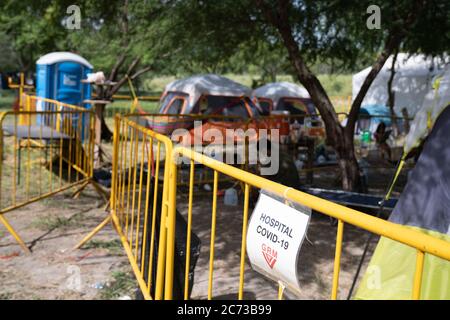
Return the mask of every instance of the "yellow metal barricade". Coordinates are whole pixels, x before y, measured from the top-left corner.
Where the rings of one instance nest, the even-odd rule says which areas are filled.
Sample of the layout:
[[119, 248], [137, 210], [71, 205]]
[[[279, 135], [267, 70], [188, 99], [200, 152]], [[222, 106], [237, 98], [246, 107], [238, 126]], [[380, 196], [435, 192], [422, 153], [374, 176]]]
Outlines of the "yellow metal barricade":
[[331, 298], [336, 299], [338, 294], [340, 266], [344, 229], [344, 224], [347, 223], [378, 235], [383, 236], [417, 249], [417, 261], [414, 279], [409, 279], [413, 284], [413, 299], [418, 299], [420, 295], [424, 256], [426, 254], [431, 254], [446, 260], [450, 260], [450, 243], [416, 231], [408, 228], [337, 204], [282, 185], [215, 160], [188, 148], [180, 147], [175, 147], [171, 166], [169, 194], [168, 198], [171, 208], [168, 219], [165, 288], [165, 299], [172, 299], [174, 274], [175, 222], [175, 205], [180, 206], [180, 201], [177, 202], [177, 158], [183, 158], [189, 160], [191, 176], [189, 191], [187, 197], [187, 229], [185, 273], [184, 287], [185, 298], [188, 298], [188, 289], [189, 285], [188, 270], [190, 255], [190, 235], [195, 225], [193, 221], [194, 175], [194, 163], [200, 163], [214, 171], [213, 193], [212, 197], [209, 254], [209, 264], [207, 294], [208, 299], [213, 299], [214, 280], [217, 276], [214, 272], [216, 231], [218, 214], [218, 183], [219, 175], [226, 175], [244, 183], [245, 189], [243, 200], [242, 222], [241, 231], [240, 262], [238, 280], [238, 299], [243, 299], [246, 258], [246, 240], [249, 211], [250, 190], [253, 188], [266, 190], [289, 201], [303, 205], [338, 220]]
[[169, 181], [170, 156], [172, 152], [172, 142], [168, 137], [154, 132], [137, 124], [126, 117], [116, 116], [114, 137], [113, 176], [111, 202], [111, 213], [114, 224], [123, 244], [143, 295], [147, 299], [161, 299], [163, 286], [165, 251], [166, 227], [165, 229], [167, 213], [170, 208], [168, 204], [168, 183], [163, 183], [160, 189], [159, 181]]
[[89, 183], [93, 183], [100, 193], [101, 189], [92, 181], [93, 175], [92, 157], [93, 151], [93, 113], [86, 109], [46, 99], [25, 95], [24, 99], [27, 107], [37, 104], [45, 111], [37, 111], [3, 112], [0, 116], [0, 154], [2, 158], [0, 162], [0, 220], [25, 251], [30, 252], [24, 242], [16, 232], [5, 217], [5, 213], [50, 196], [73, 187], [80, 187], [73, 195], [78, 195]]
[[[120, 237], [141, 290], [145, 299], [173, 299], [175, 280], [178, 286], [177, 291], [182, 286], [183, 295], [186, 300], [190, 297], [191, 263], [192, 232], [198, 228], [194, 215], [199, 214], [208, 218], [210, 231], [206, 234], [209, 243], [203, 251], [203, 264], [207, 266], [201, 270], [201, 276], [208, 278], [200, 284], [200, 289], [208, 299], [214, 298], [214, 289], [221, 285], [230, 288], [234, 285], [237, 289], [236, 298], [243, 299], [246, 282], [246, 273], [249, 269], [246, 259], [246, 239], [250, 206], [255, 190], [264, 190], [288, 201], [306, 206], [318, 212], [338, 220], [331, 292], [331, 299], [337, 299], [338, 295], [344, 228], [346, 223], [378, 235], [400, 242], [417, 250], [417, 260], [414, 278], [410, 280], [413, 285], [413, 299], [420, 298], [421, 285], [425, 253], [450, 261], [450, 243], [403, 226], [357, 211], [274, 182], [243, 170], [213, 159], [188, 147], [178, 146], [173, 147], [172, 142], [167, 136], [155, 132], [135, 122], [127, 116], [116, 116], [113, 156], [113, 180], [111, 194], [111, 213], [83, 242], [89, 239], [111, 219]], [[221, 218], [219, 198], [219, 178], [222, 176], [239, 181], [243, 187], [242, 199], [243, 204], [241, 214], [236, 213], [239, 217], [239, 226]], [[232, 254], [236, 257], [235, 265], [226, 265], [227, 274], [225, 279], [217, 274], [218, 253], [226, 243], [216, 241], [221, 232], [232, 230], [238, 232], [240, 236], [225, 241], [238, 241], [240, 249]], [[195, 171], [198, 164], [212, 170], [213, 175], [211, 204], [203, 197], [199, 199], [195, 187]], [[181, 159], [189, 168], [188, 192], [182, 194], [178, 192], [180, 184], [178, 177]], [[186, 238], [180, 238], [177, 234], [177, 208], [183, 208], [186, 219]], [[179, 248], [180, 242], [183, 242], [184, 261], [176, 258], [175, 248]], [[282, 298], [284, 288], [280, 287], [279, 292], [274, 292], [274, 297]], [[175, 274], [175, 264], [179, 265]], [[202, 228], [206, 227], [203, 220]], [[220, 230], [220, 224], [225, 224]]]
[[113, 164], [112, 185], [110, 202], [111, 210], [106, 219], [77, 245], [77, 249], [88, 241], [109, 222], [112, 221], [126, 252], [142, 293], [145, 299], [161, 299], [163, 294], [164, 268], [166, 247], [166, 221], [167, 213], [170, 208], [168, 204], [168, 187], [170, 162], [172, 150], [172, 142], [168, 137], [155, 132], [129, 119], [136, 120], [136, 116], [126, 116], [116, 115], [114, 133]]

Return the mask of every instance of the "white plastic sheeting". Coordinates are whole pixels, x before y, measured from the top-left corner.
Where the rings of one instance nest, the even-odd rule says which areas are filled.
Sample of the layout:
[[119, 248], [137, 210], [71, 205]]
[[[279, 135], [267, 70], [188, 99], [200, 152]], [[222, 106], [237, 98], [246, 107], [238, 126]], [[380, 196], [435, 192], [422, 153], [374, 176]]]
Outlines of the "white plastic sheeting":
[[258, 88], [253, 91], [253, 95], [259, 98], [267, 98], [272, 100], [274, 104], [274, 109], [277, 109], [277, 104], [279, 99], [287, 97], [292, 98], [302, 98], [309, 99], [310, 95], [306, 89], [298, 85], [292, 83], [286, 82], [275, 82], [273, 83], [269, 83], [263, 86]]
[[414, 148], [420, 145], [421, 141], [425, 139], [431, 131], [435, 122], [444, 109], [450, 104], [450, 64], [441, 75], [436, 76], [432, 84], [434, 87], [426, 95], [423, 105], [416, 115], [413, 121], [409, 132], [405, 139], [404, 152], [405, 156]]
[[93, 70], [93, 66], [84, 58], [76, 54], [69, 52], [53, 52], [42, 56], [37, 60], [36, 64], [41, 65], [50, 65], [61, 62], [68, 61], [76, 62], [81, 64]]
[[[395, 93], [395, 104], [394, 109], [397, 114], [401, 116], [401, 110], [405, 107], [408, 111], [410, 116], [414, 116], [421, 107], [424, 101], [424, 97], [431, 88], [431, 79], [444, 68], [444, 63], [439, 58], [428, 58], [423, 55], [411, 55], [399, 52], [395, 66], [396, 72], [393, 82], [393, 90]], [[366, 105], [380, 105], [388, 107], [388, 81], [391, 74], [391, 69], [393, 56], [390, 56], [372, 84], [362, 103], [362, 108]], [[368, 67], [353, 76], [352, 82], [352, 94], [354, 100], [358, 93], [367, 75], [370, 71], [372, 67]]]

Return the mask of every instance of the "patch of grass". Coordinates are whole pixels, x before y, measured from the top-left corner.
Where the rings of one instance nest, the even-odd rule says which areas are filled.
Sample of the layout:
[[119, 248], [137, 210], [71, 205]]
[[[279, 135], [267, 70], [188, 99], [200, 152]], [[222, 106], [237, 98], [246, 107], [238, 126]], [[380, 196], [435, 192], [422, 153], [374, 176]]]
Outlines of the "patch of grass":
[[324, 74], [318, 76], [319, 79], [329, 96], [348, 96], [352, 95], [352, 74]]
[[58, 199], [50, 197], [51, 198], [46, 198], [42, 200], [42, 203], [46, 206], [52, 208], [59, 208], [64, 210], [69, 208], [69, 204], [65, 202], [60, 199]]
[[16, 98], [16, 92], [13, 90], [0, 90], [0, 109], [3, 111], [7, 110], [11, 110], [12, 108], [13, 103]]
[[101, 289], [100, 295], [101, 299], [109, 300], [118, 298], [122, 296], [127, 295], [132, 296], [137, 286], [136, 280], [131, 272], [116, 271], [112, 273], [113, 281], [108, 285]]
[[114, 255], [123, 254], [123, 249], [121, 241], [117, 239], [109, 241], [107, 241], [93, 239], [93, 240], [89, 241], [84, 247], [84, 249], [102, 248], [107, 249], [109, 253]]
[[34, 227], [44, 231], [53, 230], [60, 228], [78, 227], [81, 226], [82, 221], [81, 216], [77, 215], [69, 218], [54, 216], [46, 216], [35, 219], [30, 225]]
[[11, 300], [13, 298], [13, 294], [9, 292], [3, 292], [5, 293], [0, 293], [0, 300]]

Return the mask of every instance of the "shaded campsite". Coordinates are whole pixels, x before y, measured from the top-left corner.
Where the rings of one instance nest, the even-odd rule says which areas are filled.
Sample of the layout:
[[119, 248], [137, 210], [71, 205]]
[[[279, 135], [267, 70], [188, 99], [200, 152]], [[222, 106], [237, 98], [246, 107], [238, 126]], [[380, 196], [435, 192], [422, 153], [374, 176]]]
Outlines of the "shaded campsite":
[[[69, 193], [62, 194], [44, 203], [31, 204], [30, 208], [34, 213], [32, 220], [28, 219], [27, 210], [17, 210], [9, 216], [14, 225], [23, 225], [18, 230], [32, 247], [33, 252], [31, 256], [23, 254], [15, 244], [11, 236], [5, 234], [0, 243], [0, 254], [2, 263], [5, 267], [0, 272], [2, 283], [2, 299], [71, 299], [134, 298], [137, 288], [135, 279], [123, 276], [131, 272], [117, 235], [110, 226], [106, 228], [82, 250], [72, 251], [73, 246], [89, 231], [103, 219], [105, 214], [100, 207], [101, 202], [92, 190], [88, 189], [76, 200], [72, 200]], [[301, 299], [327, 299], [331, 288], [332, 264], [334, 257], [334, 246], [336, 234], [336, 227], [328, 217], [318, 214], [313, 214], [306, 241], [301, 252], [299, 268], [300, 282], [304, 290]], [[223, 205], [223, 197], [219, 198], [215, 269], [218, 275], [214, 277], [214, 298], [219, 299], [235, 299], [237, 295], [237, 286], [239, 279], [239, 257], [242, 217], [242, 206], [235, 207]], [[192, 299], [205, 299], [204, 290], [207, 285], [210, 231], [211, 195], [201, 190], [200, 195], [195, 197], [194, 232], [200, 237], [202, 244], [201, 254], [195, 272], [195, 283], [192, 294]], [[340, 298], [345, 299], [352, 282], [367, 233], [348, 225], [345, 235], [345, 249], [343, 253]], [[277, 299], [276, 284], [255, 272], [246, 263], [246, 271], [244, 297], [248, 299]], [[180, 204], [186, 204], [186, 196], [180, 196], [179, 200]], [[186, 206], [179, 206], [181, 214], [186, 215]], [[378, 239], [374, 238], [368, 258]], [[79, 271], [80, 276], [79, 283], [76, 277]], [[286, 298], [296, 298], [288, 294]], [[230, 224], [237, 226], [230, 228]], [[119, 278], [120, 285], [116, 285]]]
[[[180, 300], [179, 304], [163, 304], [165, 317], [181, 305], [178, 316], [190, 316], [188, 300], [330, 300], [429, 299], [450, 300], [450, 118], [450, 0], [335, 1], [262, 0], [237, 1], [79, 0], [75, 1], [1, 0], [0, 9], [0, 300], [38, 299], [123, 300]], [[240, 308], [237, 315], [255, 315], [254, 303], [244, 308]], [[257, 314], [277, 317], [269, 302]]]

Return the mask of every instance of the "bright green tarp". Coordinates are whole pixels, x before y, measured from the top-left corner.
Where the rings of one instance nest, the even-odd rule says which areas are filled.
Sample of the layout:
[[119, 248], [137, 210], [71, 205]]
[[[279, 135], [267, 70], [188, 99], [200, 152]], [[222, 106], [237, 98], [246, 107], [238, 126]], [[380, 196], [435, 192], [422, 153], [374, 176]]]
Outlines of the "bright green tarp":
[[[376, 300], [380, 299], [384, 300], [399, 299], [404, 300], [412, 298], [412, 292], [417, 250], [408, 246], [384, 237], [382, 237], [379, 242], [365, 274], [354, 298], [368, 300]], [[422, 282], [421, 299], [450, 300], [450, 262], [426, 253]], [[450, 242], [450, 236], [439, 233], [418, 228], [406, 226], [408, 227], [441, 239]]]

